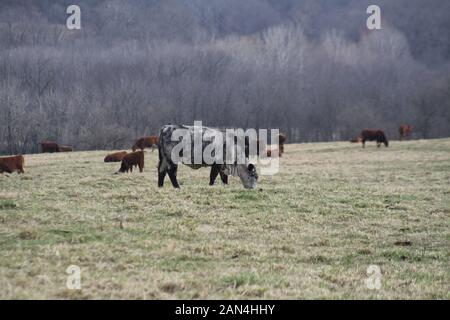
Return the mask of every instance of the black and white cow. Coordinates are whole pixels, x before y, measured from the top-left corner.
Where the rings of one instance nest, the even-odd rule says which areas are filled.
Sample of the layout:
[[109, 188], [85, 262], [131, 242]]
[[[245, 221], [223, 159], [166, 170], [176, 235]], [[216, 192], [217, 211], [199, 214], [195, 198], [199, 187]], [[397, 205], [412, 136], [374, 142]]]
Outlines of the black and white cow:
[[[174, 188], [179, 188], [177, 177], [177, 169], [180, 162], [194, 169], [205, 167], [211, 167], [210, 180], [210, 185], [213, 184], [219, 173], [224, 184], [228, 183], [228, 175], [234, 176], [238, 176], [246, 189], [252, 189], [256, 187], [258, 176], [254, 165], [248, 163], [248, 157], [244, 163], [236, 161], [236, 154], [230, 154], [234, 152], [238, 154], [240, 146], [236, 139], [233, 140], [236, 144], [231, 150], [227, 148], [226, 144], [230, 135], [224, 130], [214, 129], [202, 126], [198, 127], [178, 125], [164, 125], [160, 132], [158, 148], [159, 152], [158, 177], [158, 186], [162, 188], [166, 174], [168, 174]], [[213, 161], [206, 161], [202, 158], [200, 162], [194, 160], [194, 127], [201, 136], [201, 152], [203, 153], [206, 148], [210, 148], [214, 145], [223, 150], [221, 155], [211, 152], [215, 156]], [[186, 140], [181, 137], [173, 135], [176, 130], [187, 132], [192, 139]], [[183, 154], [183, 150], [189, 150], [191, 154]], [[244, 152], [247, 157], [249, 152]], [[233, 162], [226, 159], [234, 159]]]

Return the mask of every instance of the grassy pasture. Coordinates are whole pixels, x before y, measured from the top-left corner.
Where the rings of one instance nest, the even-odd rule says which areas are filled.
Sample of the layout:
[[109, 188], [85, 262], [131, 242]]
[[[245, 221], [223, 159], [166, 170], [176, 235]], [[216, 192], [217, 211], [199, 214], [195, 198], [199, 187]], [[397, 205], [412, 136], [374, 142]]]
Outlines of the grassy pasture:
[[[230, 185], [224, 187], [218, 178], [215, 186], [208, 187], [209, 169], [192, 170], [182, 165], [179, 169], [180, 190], [174, 190], [167, 179], [165, 188], [158, 189], [156, 172], [157, 152], [146, 151], [146, 168], [144, 173], [113, 175], [120, 164], [103, 164], [105, 151], [26, 155], [26, 175], [0, 175], [0, 298], [155, 299], [197, 298], [288, 299], [332, 298], [393, 299], [407, 298], [450, 299], [450, 139], [404, 142], [392, 141], [390, 147], [377, 149], [372, 142], [365, 149], [347, 142], [287, 145], [279, 174], [271, 177], [261, 176], [257, 190], [244, 190], [237, 178], [230, 178]], [[66, 268], [72, 264], [80, 266], [82, 291], [66, 289]], [[381, 267], [381, 290], [369, 290], [365, 283], [369, 264]]]

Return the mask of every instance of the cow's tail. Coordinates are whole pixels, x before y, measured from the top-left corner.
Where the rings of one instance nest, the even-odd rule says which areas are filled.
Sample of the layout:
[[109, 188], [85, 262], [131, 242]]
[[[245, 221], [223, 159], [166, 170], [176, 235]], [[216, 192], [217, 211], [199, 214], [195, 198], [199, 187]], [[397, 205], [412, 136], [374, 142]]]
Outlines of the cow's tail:
[[163, 137], [163, 131], [165, 127], [162, 127], [160, 130], [160, 131], [157, 143], [158, 151], [158, 157], [160, 162], [162, 161], [163, 157], [163, 152], [164, 152], [163, 148], [164, 144]]
[[24, 173], [25, 173], [24, 169], [25, 165], [25, 160], [22, 154], [19, 154], [20, 160], [20, 165], [19, 172], [23, 174]]
[[168, 170], [171, 166], [170, 154], [168, 154], [167, 146], [172, 141], [170, 141], [172, 134], [172, 129], [174, 129], [167, 125], [166, 125], [161, 128], [158, 141], [158, 156], [159, 160], [158, 167], [158, 173], [162, 173], [163, 171]]

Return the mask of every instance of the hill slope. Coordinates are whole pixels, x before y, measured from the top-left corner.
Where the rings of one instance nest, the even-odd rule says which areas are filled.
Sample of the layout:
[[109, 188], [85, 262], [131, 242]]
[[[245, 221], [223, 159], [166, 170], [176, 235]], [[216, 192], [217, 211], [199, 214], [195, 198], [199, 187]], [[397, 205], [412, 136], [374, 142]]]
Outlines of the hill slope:
[[[450, 166], [450, 139], [424, 141], [392, 142], [390, 147], [377, 149], [372, 143], [365, 148], [345, 142], [295, 145], [287, 145], [279, 174], [272, 177], [262, 177], [257, 190], [245, 191], [234, 177], [229, 186], [222, 186], [219, 179], [214, 187], [208, 187], [209, 170], [205, 169], [195, 171], [185, 167], [179, 169], [180, 190], [175, 190], [168, 184], [162, 189], [157, 188], [156, 165], [157, 153], [146, 152], [146, 169], [143, 174], [113, 175], [119, 165], [102, 163], [106, 151], [26, 156], [26, 175], [0, 176], [0, 288], [0, 298], [303, 298], [450, 298], [448, 291], [449, 276]], [[66, 268], [73, 263], [81, 268], [81, 291], [66, 290]], [[369, 290], [365, 283], [369, 264], [381, 267], [381, 290]]]

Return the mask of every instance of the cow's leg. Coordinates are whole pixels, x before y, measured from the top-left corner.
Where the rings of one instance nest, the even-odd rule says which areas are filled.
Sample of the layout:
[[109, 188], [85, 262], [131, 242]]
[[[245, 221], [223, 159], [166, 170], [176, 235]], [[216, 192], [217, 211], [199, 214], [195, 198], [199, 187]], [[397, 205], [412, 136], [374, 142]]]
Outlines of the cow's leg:
[[178, 184], [176, 176], [177, 174], [177, 169], [178, 165], [173, 164], [168, 171], [168, 174], [174, 188], [180, 188], [179, 184]]
[[214, 183], [216, 179], [219, 174], [219, 170], [220, 171], [218, 166], [214, 165], [211, 168], [210, 177], [210, 181], [209, 185], [211, 186], [215, 184]]
[[219, 172], [220, 174], [221, 179], [224, 184], [228, 184], [228, 175], [227, 175], [221, 171]]
[[365, 148], [366, 139], [363, 139], [362, 142], [362, 147]]
[[165, 177], [167, 173], [167, 171], [165, 170], [162, 172], [158, 172], [158, 187], [163, 187]]
[[163, 187], [165, 177], [167, 173], [167, 169], [165, 168], [165, 164], [163, 167], [162, 162], [162, 160], [160, 160], [158, 166], [158, 187]]
[[126, 165], [124, 161], [121, 161], [121, 165], [119, 170], [116, 173], [116, 174], [120, 172], [120, 173], [124, 173], [128, 171]]

